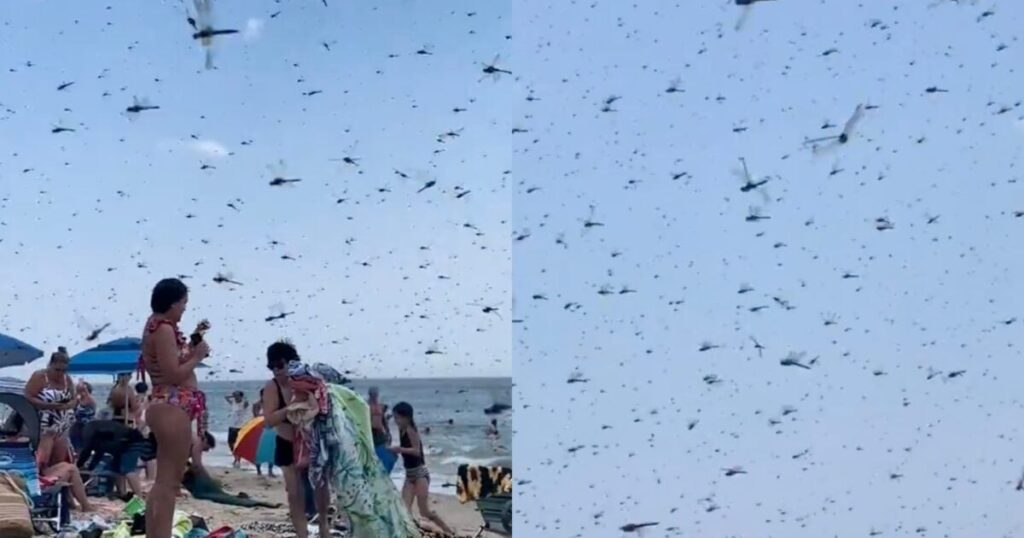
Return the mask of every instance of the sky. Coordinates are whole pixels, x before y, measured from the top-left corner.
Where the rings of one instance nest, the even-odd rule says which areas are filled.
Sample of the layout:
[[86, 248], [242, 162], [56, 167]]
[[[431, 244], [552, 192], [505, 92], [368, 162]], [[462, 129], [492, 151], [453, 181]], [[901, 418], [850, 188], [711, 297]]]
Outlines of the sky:
[[[1020, 251], [1024, 141], [1019, 30], [1024, 9], [1016, 2], [836, 2], [757, 2], [737, 31], [741, 7], [722, 2], [537, 2], [513, 13], [515, 37], [511, 67], [534, 98], [517, 112], [527, 133], [516, 140], [513, 161], [523, 179], [514, 192], [513, 284], [517, 320], [513, 352], [516, 416], [517, 525], [530, 537], [706, 536], [711, 537], [1020, 536], [1020, 494], [1014, 487], [1022, 472], [1020, 331], [1024, 264]], [[858, 104], [866, 107], [845, 143], [810, 148], [805, 139], [840, 133]], [[740, 158], [763, 186], [741, 192]], [[806, 368], [780, 364], [792, 352]], [[620, 527], [651, 522], [642, 535]], [[747, 221], [751, 205], [768, 219]]]
[[[504, 112], [515, 97], [511, 78], [483, 78], [483, 65], [509, 49], [506, 8], [451, 1], [442, 11], [424, 2], [321, 2], [219, 1], [212, 6], [212, 27], [240, 31], [214, 40], [213, 69], [204, 69], [204, 53], [187, 21], [186, 3], [168, 0], [159, 3], [44, 1], [0, 6], [0, 255], [0, 331], [49, 352], [64, 344], [73, 354], [105, 340], [142, 334], [152, 286], [162, 278], [184, 274], [192, 292], [182, 329], [189, 331], [203, 317], [212, 322], [209, 379], [265, 378], [265, 347], [278, 338], [291, 337], [305, 359], [329, 362], [360, 377], [511, 376], [511, 155]], [[4, 375], [28, 375], [39, 363], [3, 370]], [[126, 113], [135, 98], [158, 109]], [[217, 284], [212, 279], [223, 271], [242, 285]], [[303, 180], [286, 186], [269, 186], [274, 177]], [[96, 342], [85, 341], [89, 332], [109, 322]], [[284, 311], [294, 314], [269, 323], [264, 319]]]
[[[756, 2], [740, 26], [741, 8], [729, 2], [655, 2], [357, 3], [217, 2], [215, 21], [244, 31], [221, 39], [210, 71], [177, 3], [115, 4], [103, 12], [85, 3], [41, 2], [2, 12], [0, 91], [0, 280], [0, 329], [50, 351], [59, 344], [82, 350], [89, 323], [113, 323], [105, 335], [138, 334], [151, 285], [167, 274], [191, 274], [190, 322], [209, 317], [218, 377], [262, 377], [262, 349], [278, 336], [293, 336], [306, 356], [344, 361], [365, 376], [513, 375], [516, 528], [530, 537], [763, 536], [1014, 536], [1022, 533], [1015, 485], [1022, 473], [1019, 333], [1024, 262], [1018, 251], [1024, 208], [1018, 169], [1024, 152], [1018, 36], [1024, 8], [1009, 2]], [[268, 166], [281, 159], [301, 184], [272, 189]], [[805, 144], [806, 139], [839, 134], [859, 104], [863, 112], [843, 143]], [[121, 115], [135, 94], [161, 106], [132, 121]], [[262, 321], [279, 301], [296, 313], [276, 325]], [[243, 286], [213, 285], [217, 271], [230, 271]], [[496, 54], [508, 75], [481, 77]], [[742, 190], [741, 161], [759, 186]], [[329, 159], [359, 156], [358, 169]], [[437, 135], [460, 129], [460, 136], [438, 143]], [[639, 534], [621, 528], [655, 522]]]

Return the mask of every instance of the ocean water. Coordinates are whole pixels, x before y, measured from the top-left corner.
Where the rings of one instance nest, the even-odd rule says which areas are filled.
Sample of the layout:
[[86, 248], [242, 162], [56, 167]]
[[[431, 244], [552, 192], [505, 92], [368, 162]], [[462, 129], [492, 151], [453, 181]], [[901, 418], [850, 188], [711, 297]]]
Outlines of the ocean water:
[[[432, 476], [430, 489], [436, 493], [454, 495], [458, 464], [467, 463], [485, 465], [511, 459], [511, 413], [507, 411], [500, 415], [486, 415], [483, 410], [495, 403], [511, 404], [512, 378], [434, 378], [419, 379], [354, 380], [349, 387], [365, 396], [369, 386], [378, 386], [382, 403], [392, 406], [399, 401], [405, 401], [413, 405], [417, 424], [424, 438], [427, 464]], [[216, 381], [200, 383], [206, 393], [210, 410], [210, 429], [217, 441], [216, 447], [204, 456], [204, 464], [216, 467], [231, 467], [233, 458], [226, 444], [231, 419], [225, 397], [237, 389], [243, 391], [250, 403], [257, 400], [264, 381]], [[497, 418], [500, 437], [495, 441], [488, 440], [484, 432], [491, 418]], [[110, 384], [96, 384], [93, 389], [96, 400], [102, 406], [110, 389]], [[400, 462], [395, 468], [392, 476], [399, 488], [405, 475]], [[389, 424], [396, 444], [399, 437], [393, 422]], [[256, 472], [251, 464], [243, 463], [245, 469]]]

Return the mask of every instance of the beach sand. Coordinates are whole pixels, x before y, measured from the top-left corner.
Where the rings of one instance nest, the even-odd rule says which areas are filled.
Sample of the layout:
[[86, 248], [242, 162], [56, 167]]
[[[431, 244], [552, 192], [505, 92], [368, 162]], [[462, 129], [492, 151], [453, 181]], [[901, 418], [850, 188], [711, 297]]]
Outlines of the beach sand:
[[[273, 523], [288, 523], [284, 483], [279, 473], [273, 478], [261, 477], [250, 471], [215, 467], [208, 470], [223, 486], [225, 491], [232, 494], [243, 492], [255, 499], [272, 503], [281, 503], [282, 507], [277, 509], [233, 507], [189, 498], [178, 498], [177, 509], [203, 517], [211, 530], [227, 525], [238, 528], [242, 524], [255, 521]], [[483, 521], [473, 502], [462, 505], [454, 495], [431, 495], [431, 506], [440, 517], [461, 536], [473, 536]], [[245, 531], [251, 538], [278, 538], [278, 534]], [[432, 524], [424, 522], [414, 506], [414, 516], [424, 528], [433, 529]]]

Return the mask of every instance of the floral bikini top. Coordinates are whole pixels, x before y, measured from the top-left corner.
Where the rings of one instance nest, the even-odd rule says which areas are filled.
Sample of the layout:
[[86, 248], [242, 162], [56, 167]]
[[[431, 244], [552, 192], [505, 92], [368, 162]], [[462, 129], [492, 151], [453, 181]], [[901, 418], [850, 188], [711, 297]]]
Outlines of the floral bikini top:
[[[147, 321], [145, 328], [143, 340], [145, 340], [145, 335], [151, 335], [162, 325], [170, 325], [175, 332], [177, 345], [179, 353], [179, 363], [183, 363], [187, 361], [188, 349], [188, 342], [176, 323], [166, 319], [161, 319], [151, 316]], [[154, 363], [152, 367], [146, 364], [144, 346], [138, 360], [137, 372], [139, 379], [145, 381], [147, 370], [151, 375], [153, 370], [159, 372], [159, 367]]]

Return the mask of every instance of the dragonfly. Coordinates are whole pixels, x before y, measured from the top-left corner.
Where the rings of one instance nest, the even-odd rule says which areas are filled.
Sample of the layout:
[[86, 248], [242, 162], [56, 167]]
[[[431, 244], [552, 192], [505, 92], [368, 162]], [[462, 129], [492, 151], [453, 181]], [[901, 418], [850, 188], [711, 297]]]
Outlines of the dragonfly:
[[594, 220], [595, 218], [596, 207], [592, 204], [588, 206], [589, 210], [588, 217], [582, 220], [583, 226], [583, 233], [585, 233], [588, 229], [596, 227], [603, 227], [604, 223]]
[[285, 307], [283, 303], [277, 303], [271, 307], [272, 314], [266, 317], [265, 321], [269, 323], [275, 321], [284, 319], [288, 316], [292, 315], [296, 312], [288, 312]]
[[213, 38], [217, 36], [235, 34], [240, 32], [236, 29], [216, 29], [213, 27], [212, 8], [212, 0], [194, 0], [195, 15], [189, 14], [187, 20], [194, 31], [192, 38], [199, 41], [205, 52], [205, 69], [213, 69]]
[[498, 66], [500, 62], [500, 54], [495, 56], [491, 63], [480, 62], [483, 67], [482, 72], [485, 74], [477, 81], [480, 82], [489, 77], [495, 81], [499, 80], [501, 74], [505, 74], [512, 75], [511, 71], [503, 69]]
[[756, 206], [750, 206], [748, 210], [748, 215], [744, 218], [748, 222], [758, 222], [758, 221], [770, 219], [772, 217], [763, 215], [761, 209]]
[[148, 99], [134, 96], [132, 105], [125, 108], [125, 113], [129, 119], [136, 119], [140, 113], [149, 110], [155, 110], [160, 109], [160, 107], [149, 103]]
[[570, 375], [566, 382], [569, 384], [584, 383], [589, 382], [589, 379], [585, 378], [583, 372], [577, 367]]
[[[820, 153], [847, 143], [852, 135], [855, 128], [862, 118], [865, 109], [863, 104], [857, 104], [850, 118], [847, 120], [841, 133], [834, 135], [812, 139], [805, 140], [804, 145], [811, 145], [813, 153]], [[827, 141], [831, 141], [831, 143], [820, 146], [818, 144]]]
[[756, 181], [751, 177], [745, 158], [741, 157], [739, 159], [742, 165], [742, 170], [737, 169], [733, 169], [733, 174], [741, 180], [742, 184], [739, 190], [744, 193], [755, 191], [759, 192], [763, 199], [764, 203], [770, 203], [771, 199], [770, 195], [767, 190], [761, 187], [767, 184], [770, 178], [766, 177]]
[[79, 315], [77, 322], [79, 328], [88, 333], [85, 339], [88, 342], [96, 341], [102, 333], [111, 327], [111, 323], [107, 322], [102, 324], [96, 324], [89, 321], [83, 316]]
[[243, 283], [233, 280], [233, 275], [229, 272], [219, 272], [213, 277], [213, 282], [220, 284], [229, 284], [241, 286]]
[[358, 163], [360, 159], [354, 155], [354, 151], [359, 142], [357, 141], [351, 144], [345, 151], [343, 157], [329, 159], [333, 162], [339, 162], [354, 167], [359, 167]]
[[498, 311], [499, 310], [497, 306], [491, 306], [473, 303], [468, 304], [475, 307], [481, 308], [481, 311], [485, 314], [492, 314], [496, 315], [499, 319], [503, 319]]
[[282, 158], [276, 163], [267, 166], [270, 171], [272, 176], [269, 186], [282, 186], [303, 181], [301, 178], [287, 178], [287, 167], [285, 162]]

